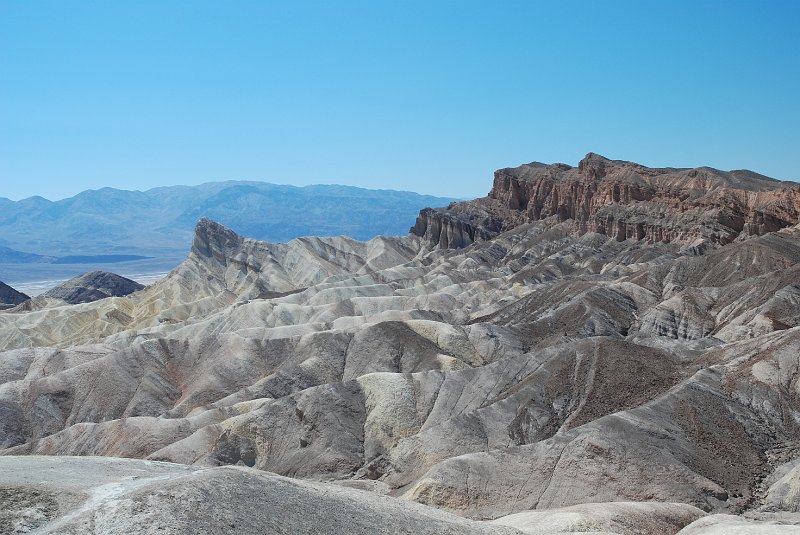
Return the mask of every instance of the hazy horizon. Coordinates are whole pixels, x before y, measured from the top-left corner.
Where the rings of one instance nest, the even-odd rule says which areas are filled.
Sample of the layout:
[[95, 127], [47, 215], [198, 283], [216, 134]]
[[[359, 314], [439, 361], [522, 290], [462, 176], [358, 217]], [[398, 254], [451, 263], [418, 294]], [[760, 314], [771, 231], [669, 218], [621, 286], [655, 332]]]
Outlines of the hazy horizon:
[[576, 163], [589, 151], [654, 167], [670, 165], [749, 169], [782, 180], [800, 180], [799, 146], [800, 36], [794, 27], [800, 11], [797, 2], [674, 2], [657, 4], [631, 1], [595, 2], [582, 1], [548, 2], [257, 3], [247, 2], [69, 3], [46, 1], [0, 3], [0, 196], [17, 199], [38, 195], [56, 199], [107, 186], [130, 190], [232, 179], [301, 185], [329, 183], [470, 198], [486, 194], [493, 170], [532, 161]]
[[[56, 202], [68, 199], [89, 191], [98, 191], [106, 189], [129, 192], [146, 192], [162, 188], [177, 188], [184, 187], [189, 188], [213, 184], [228, 183], [242, 183], [263, 184], [283, 187], [300, 188], [323, 186], [352, 188], [377, 191], [391, 191], [416, 194], [427, 197], [442, 197], [466, 200], [485, 196], [491, 188], [491, 179], [487, 177], [487, 184], [485, 192], [469, 197], [460, 196], [455, 192], [439, 195], [410, 190], [380, 187], [379, 185], [374, 186], [362, 186], [343, 183], [336, 183], [314, 182], [306, 184], [293, 184], [254, 179], [235, 179], [211, 180], [198, 183], [180, 183], [159, 185], [145, 188], [137, 188], [133, 189], [124, 187], [104, 186], [84, 189], [63, 197], [51, 198], [44, 194], [35, 194], [24, 197], [12, 197], [4, 195], [0, 191], [0, 198], [17, 202], [32, 198], [43, 198], [51, 202]], [[784, 179], [776, 177], [768, 177], [786, 182], [800, 183], [800, 179]], [[719, 169], [723, 171], [747, 170], [762, 174], [756, 169]], [[577, 161], [572, 164], [565, 162], [547, 162], [551, 163], [566, 163], [570, 165], [577, 165]], [[634, 162], [649, 167], [646, 163]], [[518, 164], [523, 165], [531, 161]], [[512, 165], [508, 167], [516, 167], [517, 165]]]
[[356, 186], [348, 184], [336, 183], [313, 183], [301, 185], [274, 182], [263, 180], [247, 180], [229, 179], [227, 180], [213, 180], [195, 184], [168, 184], [139, 189], [133, 189], [109, 186], [105, 186], [85, 189], [64, 197], [55, 198], [51, 198], [43, 194], [35, 194], [19, 198], [15, 198], [4, 195], [0, 191], [0, 198], [16, 202], [22, 201], [33, 198], [42, 198], [51, 202], [58, 202], [72, 198], [82, 193], [91, 192], [95, 192], [107, 189], [124, 192], [139, 192], [144, 193], [163, 188], [192, 188], [207, 185], [229, 183], [240, 183], [261, 184], [281, 187], [300, 188], [307, 188], [321, 186], [352, 188], [364, 190], [381, 191], [391, 191], [401, 193], [417, 194], [423, 197], [450, 198], [461, 198], [454, 195], [434, 195], [408, 190], [400, 190], [388, 188]]

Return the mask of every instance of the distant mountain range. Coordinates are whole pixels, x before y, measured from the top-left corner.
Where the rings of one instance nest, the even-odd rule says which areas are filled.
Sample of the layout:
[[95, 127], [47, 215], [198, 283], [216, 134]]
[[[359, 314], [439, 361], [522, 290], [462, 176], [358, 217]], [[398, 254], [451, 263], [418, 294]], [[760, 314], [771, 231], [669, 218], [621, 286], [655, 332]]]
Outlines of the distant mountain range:
[[33, 196], [16, 202], [0, 197], [0, 263], [106, 263], [165, 254], [184, 253], [191, 241], [194, 226], [201, 217], [210, 217], [245, 235], [263, 240], [280, 242], [307, 235], [329, 236], [344, 235], [363, 240], [379, 235], [405, 235], [422, 207], [447, 205], [452, 199], [391, 190], [375, 190], [335, 185], [320, 185], [297, 187], [257, 182], [227, 181], [191, 186], [160, 187], [146, 191], [130, 191], [107, 188], [85, 191], [71, 198], [55, 201]]
[[108, 255], [80, 255], [52, 256], [29, 253], [19, 251], [6, 247], [0, 246], [0, 262], [8, 264], [25, 264], [36, 263], [59, 264], [111, 263], [115, 263], [142, 260], [149, 258], [148, 256], [116, 254]]

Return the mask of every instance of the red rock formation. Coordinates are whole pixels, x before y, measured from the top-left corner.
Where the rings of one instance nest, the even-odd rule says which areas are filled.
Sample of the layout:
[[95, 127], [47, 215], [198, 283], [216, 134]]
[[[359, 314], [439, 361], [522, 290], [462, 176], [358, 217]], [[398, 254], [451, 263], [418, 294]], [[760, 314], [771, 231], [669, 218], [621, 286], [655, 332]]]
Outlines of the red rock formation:
[[495, 172], [493, 188], [486, 199], [451, 204], [447, 209], [424, 210], [411, 232], [443, 247], [462, 247], [476, 240], [488, 238], [526, 222], [551, 218], [560, 222], [574, 220], [576, 233], [597, 232], [620, 240], [633, 239], [651, 242], [708, 240], [714, 243], [727, 243], [740, 236], [759, 235], [797, 224], [800, 220], [800, 186], [794, 183], [782, 182], [748, 171], [725, 172], [706, 167], [694, 169], [649, 168], [630, 162], [612, 160], [590, 153], [575, 168], [564, 164], [547, 165], [535, 162], [515, 168], [501, 169]]

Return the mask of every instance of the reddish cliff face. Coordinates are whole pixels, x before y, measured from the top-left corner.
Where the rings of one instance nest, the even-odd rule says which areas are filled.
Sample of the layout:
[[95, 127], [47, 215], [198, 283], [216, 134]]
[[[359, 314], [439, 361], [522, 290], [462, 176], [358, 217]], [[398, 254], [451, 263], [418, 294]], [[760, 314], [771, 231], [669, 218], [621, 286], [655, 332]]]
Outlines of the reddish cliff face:
[[411, 232], [416, 235], [426, 237], [435, 245], [439, 245], [443, 248], [459, 248], [464, 247], [476, 241], [488, 240], [500, 233], [520, 225], [528, 221], [525, 212], [509, 210], [501, 201], [490, 198], [483, 198], [471, 201], [451, 203], [447, 208], [441, 209], [426, 208], [421, 211]]
[[485, 239], [526, 222], [547, 219], [560, 222], [572, 220], [578, 233], [597, 232], [620, 240], [633, 239], [651, 242], [667, 241], [728, 243], [740, 236], [759, 235], [797, 224], [800, 219], [800, 185], [782, 182], [748, 171], [725, 172], [706, 167], [694, 169], [649, 168], [630, 162], [612, 160], [590, 153], [582, 160], [577, 168], [562, 164], [547, 165], [536, 163], [496, 171], [493, 186], [488, 198], [452, 204], [446, 209], [425, 209], [411, 232], [443, 247], [462, 247], [477, 240]]

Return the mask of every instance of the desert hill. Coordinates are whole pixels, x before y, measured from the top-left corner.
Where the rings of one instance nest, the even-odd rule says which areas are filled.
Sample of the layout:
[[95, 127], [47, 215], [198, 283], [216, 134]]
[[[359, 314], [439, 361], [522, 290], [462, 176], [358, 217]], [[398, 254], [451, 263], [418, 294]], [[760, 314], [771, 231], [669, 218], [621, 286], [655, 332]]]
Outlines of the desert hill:
[[16, 290], [10, 286], [0, 281], [0, 307], [11, 307], [19, 304], [30, 298], [27, 295]]
[[[590, 154], [578, 167], [536, 164], [498, 172], [488, 198], [423, 211], [409, 236], [370, 239], [306, 237], [276, 244], [245, 238], [211, 219], [197, 222], [189, 258], [162, 280], [129, 296], [0, 315], [0, 450], [5, 455], [112, 456], [178, 463], [192, 468], [240, 466], [193, 473], [183, 493], [206, 488], [216, 476], [237, 485], [277, 485], [282, 479], [251, 474], [250, 468], [299, 479], [298, 488], [335, 498], [341, 486], [367, 491], [365, 512], [395, 506], [411, 517], [445, 514], [420, 509], [411, 501], [459, 516], [437, 516], [442, 523], [467, 518], [454, 532], [500, 528], [526, 533], [593, 530], [622, 533], [760, 533], [798, 530], [800, 503], [800, 237], [798, 185], [774, 181], [751, 172], [647, 168]], [[157, 516], [155, 503], [130, 498]], [[80, 513], [98, 519], [101, 510], [83, 507]], [[0, 475], [0, 486], [24, 484]]]
[[144, 288], [144, 286], [133, 281], [110, 272], [98, 271], [93, 271], [72, 279], [43, 293], [43, 297], [60, 300], [68, 304], [77, 304], [95, 301], [109, 297], [122, 297]]

